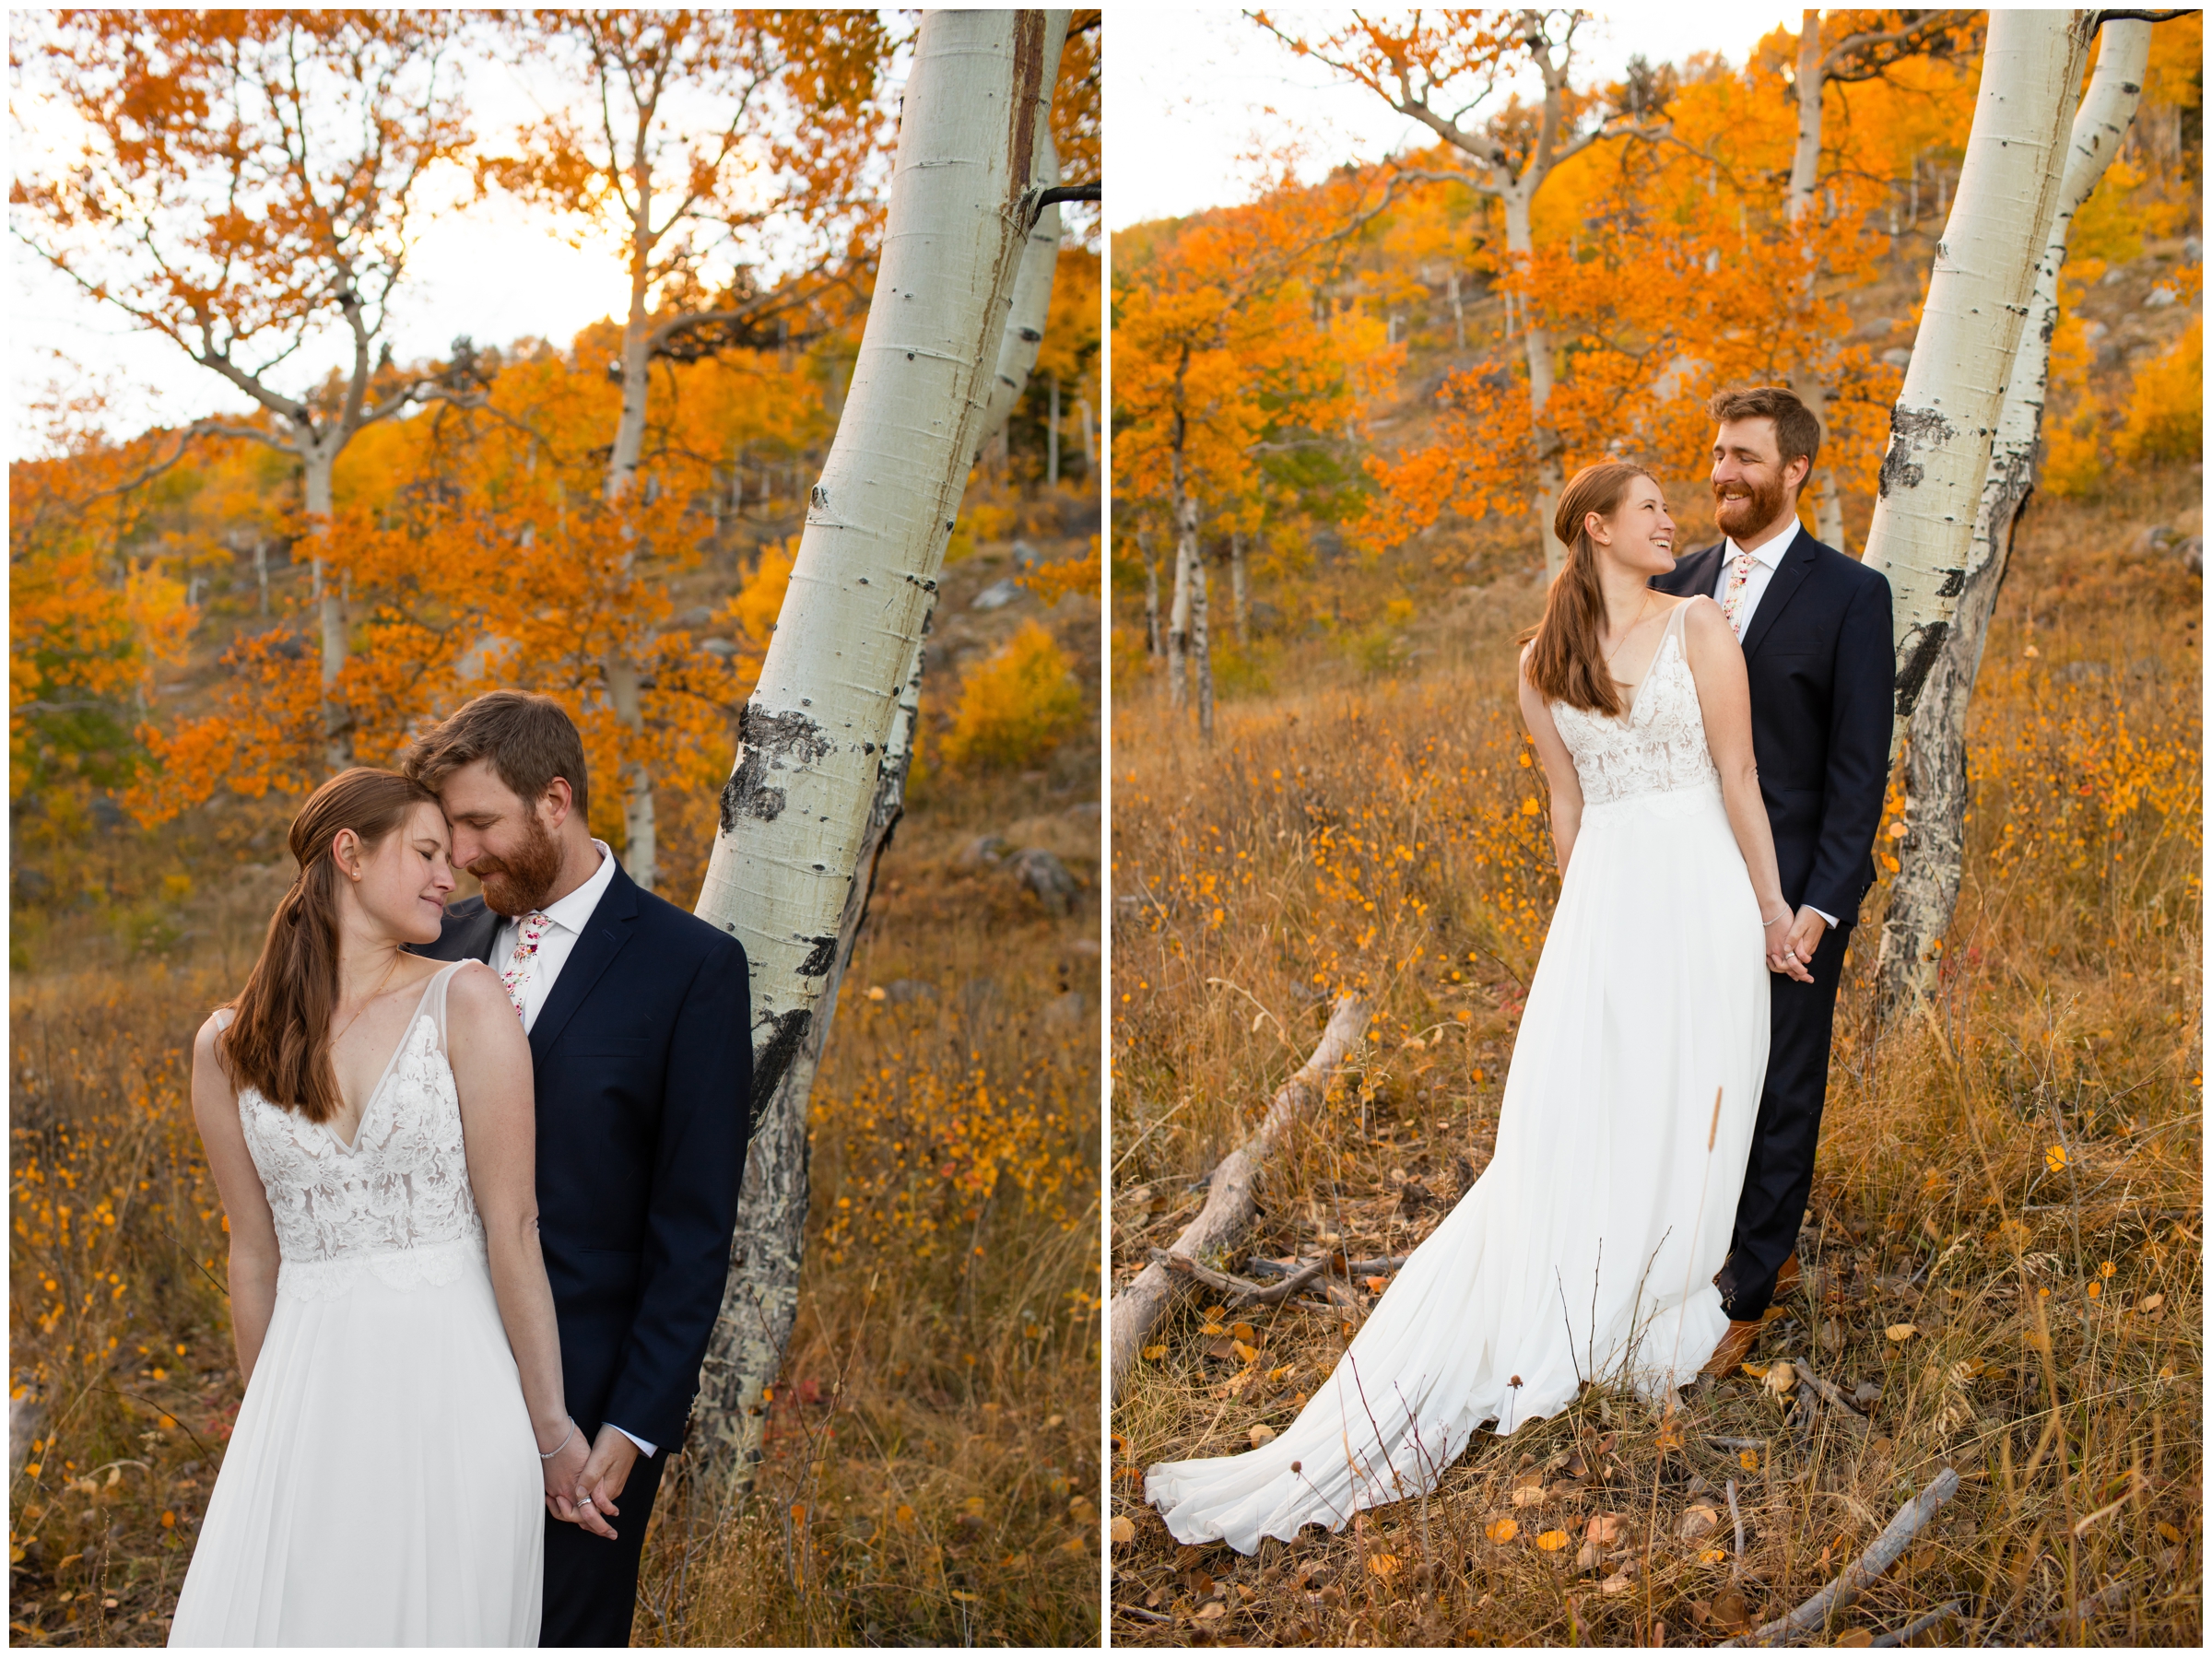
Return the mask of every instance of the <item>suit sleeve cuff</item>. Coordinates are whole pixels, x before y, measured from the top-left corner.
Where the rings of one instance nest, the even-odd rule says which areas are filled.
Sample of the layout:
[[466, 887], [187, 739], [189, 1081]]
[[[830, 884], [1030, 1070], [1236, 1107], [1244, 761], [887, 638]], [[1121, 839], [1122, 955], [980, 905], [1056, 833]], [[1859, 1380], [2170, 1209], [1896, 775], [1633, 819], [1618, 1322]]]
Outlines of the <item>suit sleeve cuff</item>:
[[644, 1440], [622, 1428], [618, 1424], [609, 1422], [606, 1425], [614, 1426], [616, 1430], [630, 1440], [637, 1448], [642, 1456], [650, 1460], [657, 1451], [657, 1447], [653, 1443]]

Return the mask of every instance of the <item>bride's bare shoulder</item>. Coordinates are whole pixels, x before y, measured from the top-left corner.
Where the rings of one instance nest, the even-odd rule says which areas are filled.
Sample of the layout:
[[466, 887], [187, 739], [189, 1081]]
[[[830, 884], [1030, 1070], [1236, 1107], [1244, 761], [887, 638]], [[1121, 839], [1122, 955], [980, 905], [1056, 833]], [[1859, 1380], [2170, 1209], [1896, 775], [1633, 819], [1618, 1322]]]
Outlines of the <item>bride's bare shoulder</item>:
[[1677, 606], [1683, 610], [1682, 624], [1686, 638], [1692, 646], [1717, 644], [1724, 637], [1734, 642], [1734, 632], [1720, 607], [1709, 595], [1700, 593], [1682, 599]]

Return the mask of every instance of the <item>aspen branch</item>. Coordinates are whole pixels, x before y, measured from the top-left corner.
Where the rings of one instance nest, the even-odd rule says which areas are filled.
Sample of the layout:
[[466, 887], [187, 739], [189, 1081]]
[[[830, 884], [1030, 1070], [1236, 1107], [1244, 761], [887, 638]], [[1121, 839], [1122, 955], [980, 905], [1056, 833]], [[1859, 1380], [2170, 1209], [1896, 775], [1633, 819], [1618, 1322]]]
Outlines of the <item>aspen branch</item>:
[[1903, 1553], [1919, 1531], [1959, 1489], [1959, 1475], [1947, 1466], [1929, 1486], [1903, 1508], [1864, 1553], [1835, 1580], [1785, 1616], [1763, 1625], [1747, 1636], [1721, 1642], [1729, 1647], [1774, 1643], [1823, 1627], [1832, 1613], [1841, 1610]]
[[[1320, 1040], [1308, 1061], [1277, 1093], [1257, 1130], [1213, 1170], [1208, 1197], [1198, 1216], [1181, 1233], [1169, 1252], [1189, 1258], [1230, 1243], [1250, 1223], [1257, 1212], [1253, 1191], [1256, 1177], [1297, 1118], [1321, 1099], [1332, 1076], [1356, 1045], [1366, 1026], [1366, 1005], [1359, 996], [1340, 996]], [[1113, 1299], [1110, 1310], [1111, 1388], [1118, 1398], [1145, 1339], [1168, 1310], [1180, 1286], [1166, 1265], [1155, 1260]]]

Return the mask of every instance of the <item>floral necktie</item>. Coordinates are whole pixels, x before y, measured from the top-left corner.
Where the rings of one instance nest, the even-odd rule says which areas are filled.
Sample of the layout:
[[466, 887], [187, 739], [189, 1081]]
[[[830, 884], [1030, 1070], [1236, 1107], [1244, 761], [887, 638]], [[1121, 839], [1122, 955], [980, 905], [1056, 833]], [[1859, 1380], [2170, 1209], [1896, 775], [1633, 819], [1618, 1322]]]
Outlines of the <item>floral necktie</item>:
[[1722, 605], [1724, 617], [1741, 641], [1744, 629], [1740, 618], [1743, 613], [1745, 588], [1756, 560], [1753, 552], [1741, 550], [1730, 565]]
[[500, 980], [519, 1017], [524, 1017], [526, 987], [533, 974], [534, 965], [544, 934], [549, 924], [549, 917], [542, 911], [534, 911], [523, 917], [516, 943]]

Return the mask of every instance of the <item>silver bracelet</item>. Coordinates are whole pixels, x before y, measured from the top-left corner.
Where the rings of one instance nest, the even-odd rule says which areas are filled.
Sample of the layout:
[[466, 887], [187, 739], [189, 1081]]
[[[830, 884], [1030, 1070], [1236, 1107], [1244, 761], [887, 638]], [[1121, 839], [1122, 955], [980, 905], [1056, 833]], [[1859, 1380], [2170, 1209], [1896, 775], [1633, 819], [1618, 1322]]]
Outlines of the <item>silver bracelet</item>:
[[569, 1420], [569, 1430], [552, 1451], [538, 1453], [541, 1461], [549, 1460], [559, 1452], [575, 1434], [576, 1427], [571, 1416]]

